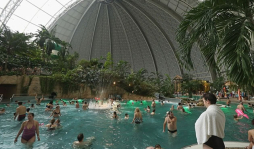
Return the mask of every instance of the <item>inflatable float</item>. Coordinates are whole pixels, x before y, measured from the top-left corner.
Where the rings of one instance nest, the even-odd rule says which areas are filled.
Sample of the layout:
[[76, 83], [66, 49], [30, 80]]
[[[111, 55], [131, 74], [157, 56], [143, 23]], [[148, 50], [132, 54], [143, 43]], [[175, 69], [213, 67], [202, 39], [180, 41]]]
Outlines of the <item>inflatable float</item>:
[[243, 113], [240, 109], [236, 109], [235, 112], [237, 113], [238, 117], [241, 115], [247, 118], [248, 119], [249, 119], [248, 115]]

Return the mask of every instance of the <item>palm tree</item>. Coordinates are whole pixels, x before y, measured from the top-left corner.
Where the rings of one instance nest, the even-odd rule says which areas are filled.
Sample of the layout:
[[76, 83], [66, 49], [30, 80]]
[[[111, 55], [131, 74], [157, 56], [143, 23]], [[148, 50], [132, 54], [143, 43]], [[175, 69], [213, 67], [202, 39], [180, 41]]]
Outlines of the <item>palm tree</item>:
[[[0, 49], [1, 61], [2, 59], [4, 64], [5, 62], [5, 70], [7, 70], [8, 63], [11, 61], [16, 62], [20, 59], [17, 59], [21, 56], [22, 58], [22, 55], [27, 56], [31, 53], [27, 52], [31, 49], [35, 49], [34, 48], [32, 44], [31, 45], [29, 41], [32, 36], [31, 35], [27, 35], [23, 33], [15, 32], [11, 31], [8, 27], [4, 26], [4, 27], [0, 32]], [[27, 55], [24, 55], [24, 53], [27, 53]]]
[[35, 39], [33, 42], [37, 44], [37, 46], [41, 48], [43, 52], [43, 58], [48, 60], [48, 56], [50, 56], [50, 53], [51, 55], [53, 49], [55, 48], [55, 44], [59, 44], [65, 46], [65, 48], [67, 47], [71, 47], [70, 44], [66, 43], [67, 42], [62, 41], [49, 31], [47, 29], [45, 26], [41, 25], [40, 31], [39, 29], [35, 35], [34, 33]]
[[190, 68], [194, 67], [191, 60], [191, 51], [194, 44], [198, 43], [201, 51], [209, 65], [215, 68], [223, 68], [228, 70], [228, 76], [230, 80], [239, 84], [243, 84], [250, 83], [249, 78], [253, 78], [254, 74], [253, 59], [253, 54], [251, 53], [252, 45], [252, 39], [254, 28], [253, 12], [254, 10], [254, 0], [206, 0], [187, 12], [177, 31], [177, 40], [180, 45], [182, 62], [186, 67]]

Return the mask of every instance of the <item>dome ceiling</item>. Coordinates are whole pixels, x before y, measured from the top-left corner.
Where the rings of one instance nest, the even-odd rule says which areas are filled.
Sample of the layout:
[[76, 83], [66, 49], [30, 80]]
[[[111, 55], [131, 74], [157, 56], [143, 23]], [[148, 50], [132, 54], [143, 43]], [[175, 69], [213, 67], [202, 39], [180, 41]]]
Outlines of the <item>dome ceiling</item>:
[[159, 1], [145, 0], [85, 0], [78, 3], [57, 18], [51, 25], [50, 29], [55, 30], [56, 36], [65, 41], [70, 42], [73, 48], [71, 52], [77, 51], [82, 59], [90, 60], [94, 58], [105, 57], [108, 52], [111, 52], [114, 62], [122, 60], [126, 61], [130, 63], [134, 71], [144, 68], [150, 72], [154, 72], [158, 71], [162, 74], [168, 74], [172, 79], [177, 75], [181, 75], [184, 73], [189, 73], [193, 74], [195, 78], [199, 79], [212, 81], [208, 66], [206, 64], [198, 48], [194, 47], [191, 54], [195, 69], [190, 72], [180, 67], [177, 57], [179, 50], [178, 44], [176, 40], [176, 30], [182, 17], [181, 18], [182, 13], [190, 8], [190, 7], [183, 4], [179, 5], [173, 3], [178, 1], [163, 0]]

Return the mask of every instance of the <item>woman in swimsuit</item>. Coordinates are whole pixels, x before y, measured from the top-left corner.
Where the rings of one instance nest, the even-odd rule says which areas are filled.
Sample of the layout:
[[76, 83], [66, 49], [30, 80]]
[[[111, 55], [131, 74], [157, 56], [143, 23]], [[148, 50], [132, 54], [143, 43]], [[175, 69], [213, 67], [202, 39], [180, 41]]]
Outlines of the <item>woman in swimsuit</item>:
[[48, 117], [51, 117], [53, 115], [54, 118], [56, 118], [60, 116], [61, 116], [60, 110], [60, 106], [56, 106], [56, 107], [55, 111], [54, 109], [51, 115]]
[[27, 143], [31, 144], [35, 142], [36, 136], [35, 138], [35, 133], [36, 131], [38, 141], [40, 141], [39, 132], [39, 125], [38, 121], [34, 120], [34, 115], [33, 113], [29, 113], [28, 116], [28, 121], [23, 122], [19, 131], [14, 141], [14, 143], [16, 143], [19, 136], [23, 131], [23, 133], [21, 138], [21, 142], [23, 143]]
[[139, 109], [140, 108], [136, 108], [134, 113], [134, 117], [132, 123], [135, 122], [136, 124], [140, 124], [142, 121], [142, 115]]

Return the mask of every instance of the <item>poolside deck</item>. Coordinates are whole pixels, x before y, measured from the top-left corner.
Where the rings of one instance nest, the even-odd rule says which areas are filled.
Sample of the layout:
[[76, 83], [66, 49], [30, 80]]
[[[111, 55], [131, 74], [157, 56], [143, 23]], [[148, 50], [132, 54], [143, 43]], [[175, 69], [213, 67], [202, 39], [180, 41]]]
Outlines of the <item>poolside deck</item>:
[[[249, 145], [249, 142], [238, 142], [228, 141], [223, 142], [225, 143], [226, 149], [245, 149], [245, 147]], [[181, 149], [200, 149], [204, 148], [202, 146], [202, 144], [198, 145], [196, 144], [192, 144], [194, 145], [187, 146]]]

